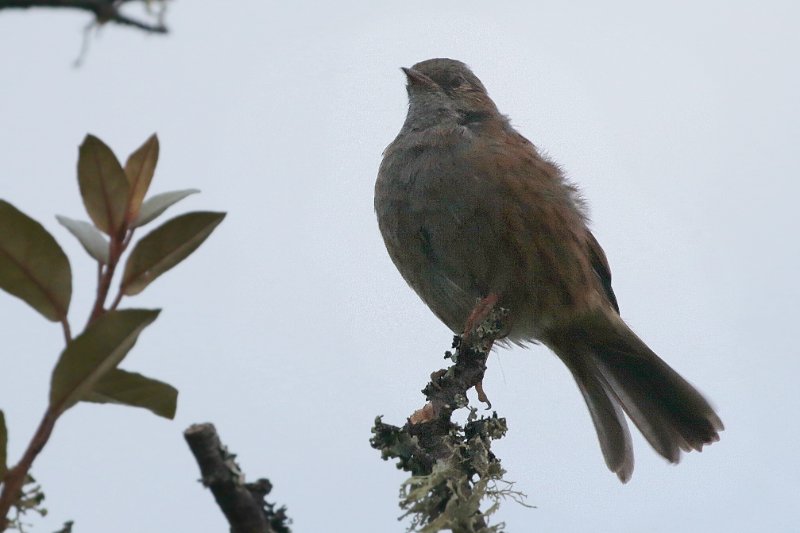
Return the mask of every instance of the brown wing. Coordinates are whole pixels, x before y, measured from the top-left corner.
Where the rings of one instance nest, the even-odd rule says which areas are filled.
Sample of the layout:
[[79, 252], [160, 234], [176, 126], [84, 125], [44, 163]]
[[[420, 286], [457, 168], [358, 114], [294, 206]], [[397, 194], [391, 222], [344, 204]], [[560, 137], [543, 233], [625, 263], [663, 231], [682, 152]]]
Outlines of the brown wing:
[[619, 315], [619, 306], [611, 284], [611, 274], [609, 264], [605, 254], [601, 246], [591, 232], [587, 230], [587, 243], [589, 250], [591, 263], [592, 267], [600, 282], [610, 302]]

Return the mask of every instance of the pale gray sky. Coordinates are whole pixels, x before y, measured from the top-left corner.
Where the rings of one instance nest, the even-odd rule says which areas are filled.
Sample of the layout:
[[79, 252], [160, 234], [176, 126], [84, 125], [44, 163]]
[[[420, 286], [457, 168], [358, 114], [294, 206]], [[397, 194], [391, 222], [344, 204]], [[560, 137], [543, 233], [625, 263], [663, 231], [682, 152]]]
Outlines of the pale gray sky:
[[[132, 409], [82, 404], [65, 415], [33, 470], [46, 492], [50, 514], [34, 531], [51, 532], [65, 520], [76, 519], [77, 532], [226, 531], [226, 525], [210, 494], [196, 482], [200, 474], [180, 434], [192, 422], [213, 421], [249, 476], [268, 476], [276, 486], [271, 498], [288, 506], [296, 531], [399, 532], [397, 490], [404, 476], [367, 445], [374, 415], [398, 424], [423, 402], [419, 392], [450, 343], [450, 334], [402, 281], [384, 250], [372, 209], [373, 184], [382, 149], [394, 138], [405, 116], [406, 98], [401, 67], [432, 57], [456, 57], [472, 66], [504, 114], [580, 184], [591, 205], [595, 233], [609, 256], [623, 316], [652, 347], [714, 401], [727, 427], [719, 443], [670, 467], [635, 434], [636, 470], [625, 487], [606, 470], [584, 402], [563, 365], [544, 348], [498, 350], [490, 362], [485, 388], [511, 430], [495, 447], [509, 475], [537, 510], [506, 502], [499, 515], [511, 532], [788, 531], [797, 525], [799, 358], [795, 337], [800, 261], [797, 217], [800, 121], [797, 24], [800, 8], [796, 2], [519, 2], [411, 1], [393, 5], [342, 2], [179, 1], [168, 12], [172, 34], [164, 39], [113, 26], [94, 39], [83, 69], [72, 69], [86, 15], [48, 11], [0, 12], [0, 196], [44, 223], [71, 256], [76, 290], [71, 315], [75, 329], [84, 323], [93, 294], [94, 265], [53, 215], [85, 218], [75, 176], [77, 148], [86, 132], [95, 133], [123, 158], [156, 130], [163, 149], [152, 192], [197, 187], [203, 190], [173, 210], [224, 209], [230, 215], [197, 254], [124, 305], [165, 308], [122, 365], [172, 383], [181, 390], [177, 419], [171, 423]], [[0, 398], [10, 429], [10, 459], [17, 459], [45, 407], [50, 371], [62, 346], [61, 330], [7, 295], [0, 295], [3, 347]]]

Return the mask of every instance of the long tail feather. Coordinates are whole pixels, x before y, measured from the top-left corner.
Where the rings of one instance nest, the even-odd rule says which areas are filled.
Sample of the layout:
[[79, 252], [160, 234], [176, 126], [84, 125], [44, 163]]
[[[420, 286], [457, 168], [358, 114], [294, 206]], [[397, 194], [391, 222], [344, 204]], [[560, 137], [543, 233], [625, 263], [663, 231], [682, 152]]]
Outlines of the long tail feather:
[[609, 467], [625, 483], [633, 470], [633, 454], [626, 425], [620, 411], [620, 406], [657, 452], [671, 462], [676, 463], [680, 460], [680, 451], [701, 450], [704, 445], [717, 441], [723, 424], [711, 406], [699, 392], [661, 359], [638, 338], [618, 316], [599, 312], [549, 334], [546, 342], [569, 367], [589, 407], [605, 459]]

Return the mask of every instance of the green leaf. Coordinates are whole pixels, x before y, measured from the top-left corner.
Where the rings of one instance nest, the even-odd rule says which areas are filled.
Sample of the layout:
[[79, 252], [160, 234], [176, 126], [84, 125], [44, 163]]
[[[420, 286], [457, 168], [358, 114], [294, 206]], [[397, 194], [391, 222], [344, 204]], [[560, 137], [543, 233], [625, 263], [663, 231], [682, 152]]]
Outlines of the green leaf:
[[60, 321], [66, 317], [71, 297], [71, 269], [68, 259], [54, 238], [36, 221], [23, 213], [7, 202], [0, 200], [0, 259], [0, 288], [23, 300], [51, 321]]
[[122, 293], [129, 296], [137, 294], [159, 276], [179, 263], [197, 249], [223, 219], [226, 213], [206, 212], [192, 212], [173, 218], [154, 230], [138, 242], [128, 258], [120, 287]]
[[110, 236], [116, 234], [122, 226], [124, 221], [128, 204], [129, 184], [125, 174], [118, 160], [109, 147], [96, 137], [88, 134], [79, 148], [78, 174], [79, 185], [84, 204], [91, 219], [98, 228]]
[[109, 311], [87, 327], [83, 333], [68, 343], [53, 371], [50, 394], [50, 406], [57, 412], [63, 412], [85, 396], [105, 374], [116, 368], [133, 346], [142, 330], [156, 319], [160, 310], [151, 310], [129, 309]]
[[105, 374], [82, 400], [97, 403], [113, 403], [148, 409], [155, 414], [173, 420], [176, 411], [178, 391], [170, 385], [141, 375], [116, 368]]
[[159, 154], [159, 142], [156, 134], [152, 134], [143, 145], [130, 155], [125, 165], [125, 174], [130, 185], [130, 196], [128, 210], [128, 221], [133, 220], [138, 214], [143, 201], [150, 184], [153, 177]]
[[109, 243], [100, 231], [88, 222], [71, 219], [65, 216], [56, 215], [56, 218], [60, 224], [69, 230], [79, 241], [83, 247], [94, 259], [103, 264], [107, 264], [109, 256]]
[[145, 225], [159, 216], [168, 208], [179, 201], [188, 196], [200, 192], [198, 189], [187, 189], [158, 194], [147, 199], [142, 206], [138, 215], [132, 224], [132, 227], [139, 227]]
[[2, 410], [0, 410], [0, 480], [3, 479], [7, 471], [7, 443], [8, 437], [4, 414]]

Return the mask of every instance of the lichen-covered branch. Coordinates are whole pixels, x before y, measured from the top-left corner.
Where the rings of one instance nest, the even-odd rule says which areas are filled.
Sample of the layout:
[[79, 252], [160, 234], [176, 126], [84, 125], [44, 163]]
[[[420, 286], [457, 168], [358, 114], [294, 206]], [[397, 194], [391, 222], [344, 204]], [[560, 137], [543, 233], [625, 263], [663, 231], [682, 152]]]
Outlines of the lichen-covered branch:
[[[0, 9], [9, 8], [32, 8], [36, 7], [47, 8], [58, 8], [75, 9], [89, 12], [94, 14], [96, 24], [103, 24], [109, 22], [132, 27], [150, 33], [167, 34], [168, 30], [162, 19], [163, 9], [154, 11], [152, 18], [153, 22], [132, 17], [120, 11], [123, 5], [137, 0], [0, 0]], [[163, 6], [165, 1], [156, 2]]]
[[286, 515], [286, 507], [275, 510], [274, 505], [266, 502], [265, 497], [271, 490], [272, 486], [268, 479], [260, 479], [253, 483], [245, 483], [244, 475], [235, 460], [235, 455], [229, 452], [221, 442], [213, 424], [193, 424], [184, 432], [184, 436], [201, 470], [201, 482], [211, 490], [217, 503], [231, 526], [231, 533], [291, 533], [288, 525], [290, 521]]
[[503, 524], [489, 525], [486, 518], [497, 510], [500, 499], [508, 496], [520, 502], [525, 495], [511, 489], [514, 485], [503, 480], [504, 471], [499, 460], [491, 451], [491, 442], [502, 437], [507, 430], [506, 421], [496, 415], [478, 417], [476, 408], [471, 410], [464, 427], [451, 420], [454, 411], [468, 406], [467, 390], [474, 387], [480, 389], [486, 366], [486, 361], [494, 341], [504, 330], [505, 310], [495, 309], [466, 340], [456, 335], [453, 345], [455, 352], [447, 352], [445, 356], [454, 362], [450, 367], [433, 373], [430, 381], [423, 390], [428, 403], [410, 416], [403, 428], [383, 423], [381, 417], [376, 418], [370, 442], [373, 448], [380, 450], [383, 460], [398, 459], [397, 467], [412, 474], [401, 489], [401, 507], [411, 519], [410, 530], [428, 533], [449, 529], [456, 533], [495, 533], [501, 531]]

